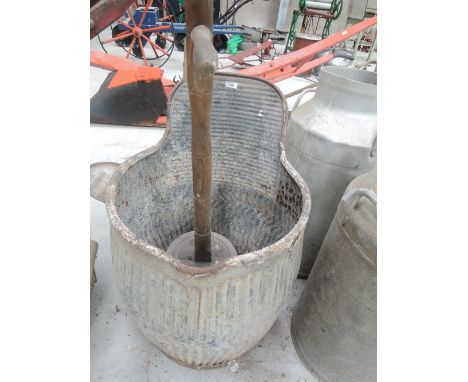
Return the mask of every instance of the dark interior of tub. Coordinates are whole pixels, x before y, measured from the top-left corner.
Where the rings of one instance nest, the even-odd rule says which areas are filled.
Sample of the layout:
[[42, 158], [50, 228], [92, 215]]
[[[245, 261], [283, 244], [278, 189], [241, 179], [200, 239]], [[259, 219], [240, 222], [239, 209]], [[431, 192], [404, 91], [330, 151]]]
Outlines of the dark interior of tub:
[[[212, 207], [212, 230], [228, 238], [234, 246], [238, 254], [248, 253], [265, 247], [279, 240], [293, 228], [302, 213], [302, 199], [299, 187], [287, 172], [282, 167], [277, 185], [274, 190], [260, 182], [256, 184], [241, 181], [233, 183], [215, 180], [213, 184]], [[182, 234], [193, 230], [193, 202], [191, 178], [186, 171], [180, 174], [167, 174], [160, 178], [144, 172], [144, 166], [139, 163], [131, 168], [122, 176], [118, 185], [116, 203], [118, 213], [126, 226], [141, 239], [165, 251], [172, 241]], [[191, 171], [190, 165], [187, 171]]]
[[[284, 168], [280, 160], [281, 151], [280, 142], [285, 121], [285, 104], [277, 89], [267, 82], [252, 78], [223, 75], [215, 75], [212, 112], [212, 151], [213, 161], [212, 184], [212, 230], [228, 238], [234, 246], [239, 255], [258, 250], [274, 243], [282, 238], [294, 227], [302, 213], [302, 196], [299, 186]], [[159, 149], [134, 163], [123, 173], [117, 184], [116, 204], [118, 213], [126, 226], [139, 238], [165, 251], [178, 236], [193, 230], [194, 214], [192, 190], [191, 147], [191, 122], [187, 86], [182, 82], [173, 92], [169, 108], [170, 126], [169, 133]]]

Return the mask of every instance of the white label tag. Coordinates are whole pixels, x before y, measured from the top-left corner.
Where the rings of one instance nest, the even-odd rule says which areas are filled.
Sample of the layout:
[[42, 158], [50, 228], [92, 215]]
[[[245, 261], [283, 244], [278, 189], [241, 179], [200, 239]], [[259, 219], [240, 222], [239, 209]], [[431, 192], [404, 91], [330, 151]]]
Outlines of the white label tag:
[[238, 83], [236, 82], [227, 81], [226, 80], [225, 85], [226, 88], [237, 89]]

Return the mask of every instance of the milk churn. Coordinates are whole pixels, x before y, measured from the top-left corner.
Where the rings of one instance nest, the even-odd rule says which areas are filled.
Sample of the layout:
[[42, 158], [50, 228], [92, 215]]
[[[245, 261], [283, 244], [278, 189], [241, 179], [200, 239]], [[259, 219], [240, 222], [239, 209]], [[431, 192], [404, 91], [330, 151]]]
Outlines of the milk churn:
[[292, 112], [284, 141], [287, 158], [299, 172], [308, 184], [313, 202], [309, 221], [306, 228], [300, 272], [300, 276], [307, 277], [311, 270], [343, 192], [351, 180], [364, 173], [370, 171], [376, 160], [376, 104], [377, 82], [376, 73], [342, 67], [323, 67], [320, 73], [319, 81], [315, 97]]
[[292, 317], [291, 334], [296, 350], [305, 365], [320, 381], [335, 382], [365, 382], [376, 381], [376, 270], [377, 266], [376, 223], [376, 171], [374, 170], [357, 178], [350, 183], [340, 203], [337, 211]]

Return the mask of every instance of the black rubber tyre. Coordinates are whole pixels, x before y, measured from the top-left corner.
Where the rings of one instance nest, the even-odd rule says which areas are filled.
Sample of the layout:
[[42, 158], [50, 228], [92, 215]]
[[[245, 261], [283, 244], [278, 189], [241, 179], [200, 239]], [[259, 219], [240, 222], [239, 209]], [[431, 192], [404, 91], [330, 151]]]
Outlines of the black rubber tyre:
[[213, 38], [213, 44], [216, 50], [219, 52], [227, 49], [227, 44], [228, 38], [226, 35], [220, 34], [218, 35], [214, 35]]
[[142, 52], [140, 48], [137, 44], [135, 44], [132, 50], [133, 55], [139, 58], [142, 58], [143, 56]]
[[[128, 37], [121, 40], [117, 40], [114, 42], [118, 45], [122, 47], [127, 47], [131, 44], [132, 38], [131, 36]], [[119, 29], [118, 25], [117, 25], [112, 28], [112, 38], [114, 38], [119, 34], [123, 32], [123, 31]]]
[[184, 33], [180, 33], [175, 35], [174, 42], [175, 47], [180, 51], [184, 51], [185, 39], [186, 34]]
[[167, 41], [163, 37], [157, 36], [154, 41], [155, 41], [156, 44], [160, 47], [164, 49], [166, 46]]

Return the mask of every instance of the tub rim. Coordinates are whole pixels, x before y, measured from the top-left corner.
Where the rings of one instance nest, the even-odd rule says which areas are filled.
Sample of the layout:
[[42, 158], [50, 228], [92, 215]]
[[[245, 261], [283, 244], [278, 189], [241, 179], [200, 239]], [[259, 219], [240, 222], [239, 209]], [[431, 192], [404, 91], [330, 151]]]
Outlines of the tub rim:
[[[117, 211], [116, 200], [117, 185], [121, 177], [136, 163], [158, 152], [163, 146], [171, 131], [170, 120], [170, 107], [173, 95], [184, 82], [180, 81], [172, 91], [168, 103], [168, 121], [165, 132], [157, 144], [132, 156], [123, 162], [113, 175], [106, 190], [105, 203], [108, 216], [110, 223], [124, 241], [140, 250], [143, 254], [154, 257], [168, 264], [176, 271], [191, 275], [198, 278], [206, 277], [223, 272], [233, 267], [252, 267], [265, 261], [280, 256], [280, 249], [288, 247], [294, 247], [304, 230], [309, 217], [311, 206], [311, 199], [309, 190], [303, 178], [287, 160], [283, 143], [288, 119], [288, 113], [284, 112], [280, 143], [281, 152], [280, 157], [281, 165], [299, 187], [302, 197], [302, 213], [290, 231], [279, 240], [263, 248], [227, 259], [213, 265], [199, 268], [185, 264], [170, 255], [164, 250], [155, 246], [140, 238], [123, 222]], [[214, 75], [237, 78], [242, 77], [263, 82], [272, 88], [278, 94], [288, 111], [287, 103], [282, 93], [277, 86], [263, 79], [249, 76], [241, 76], [230, 73], [218, 73]]]

